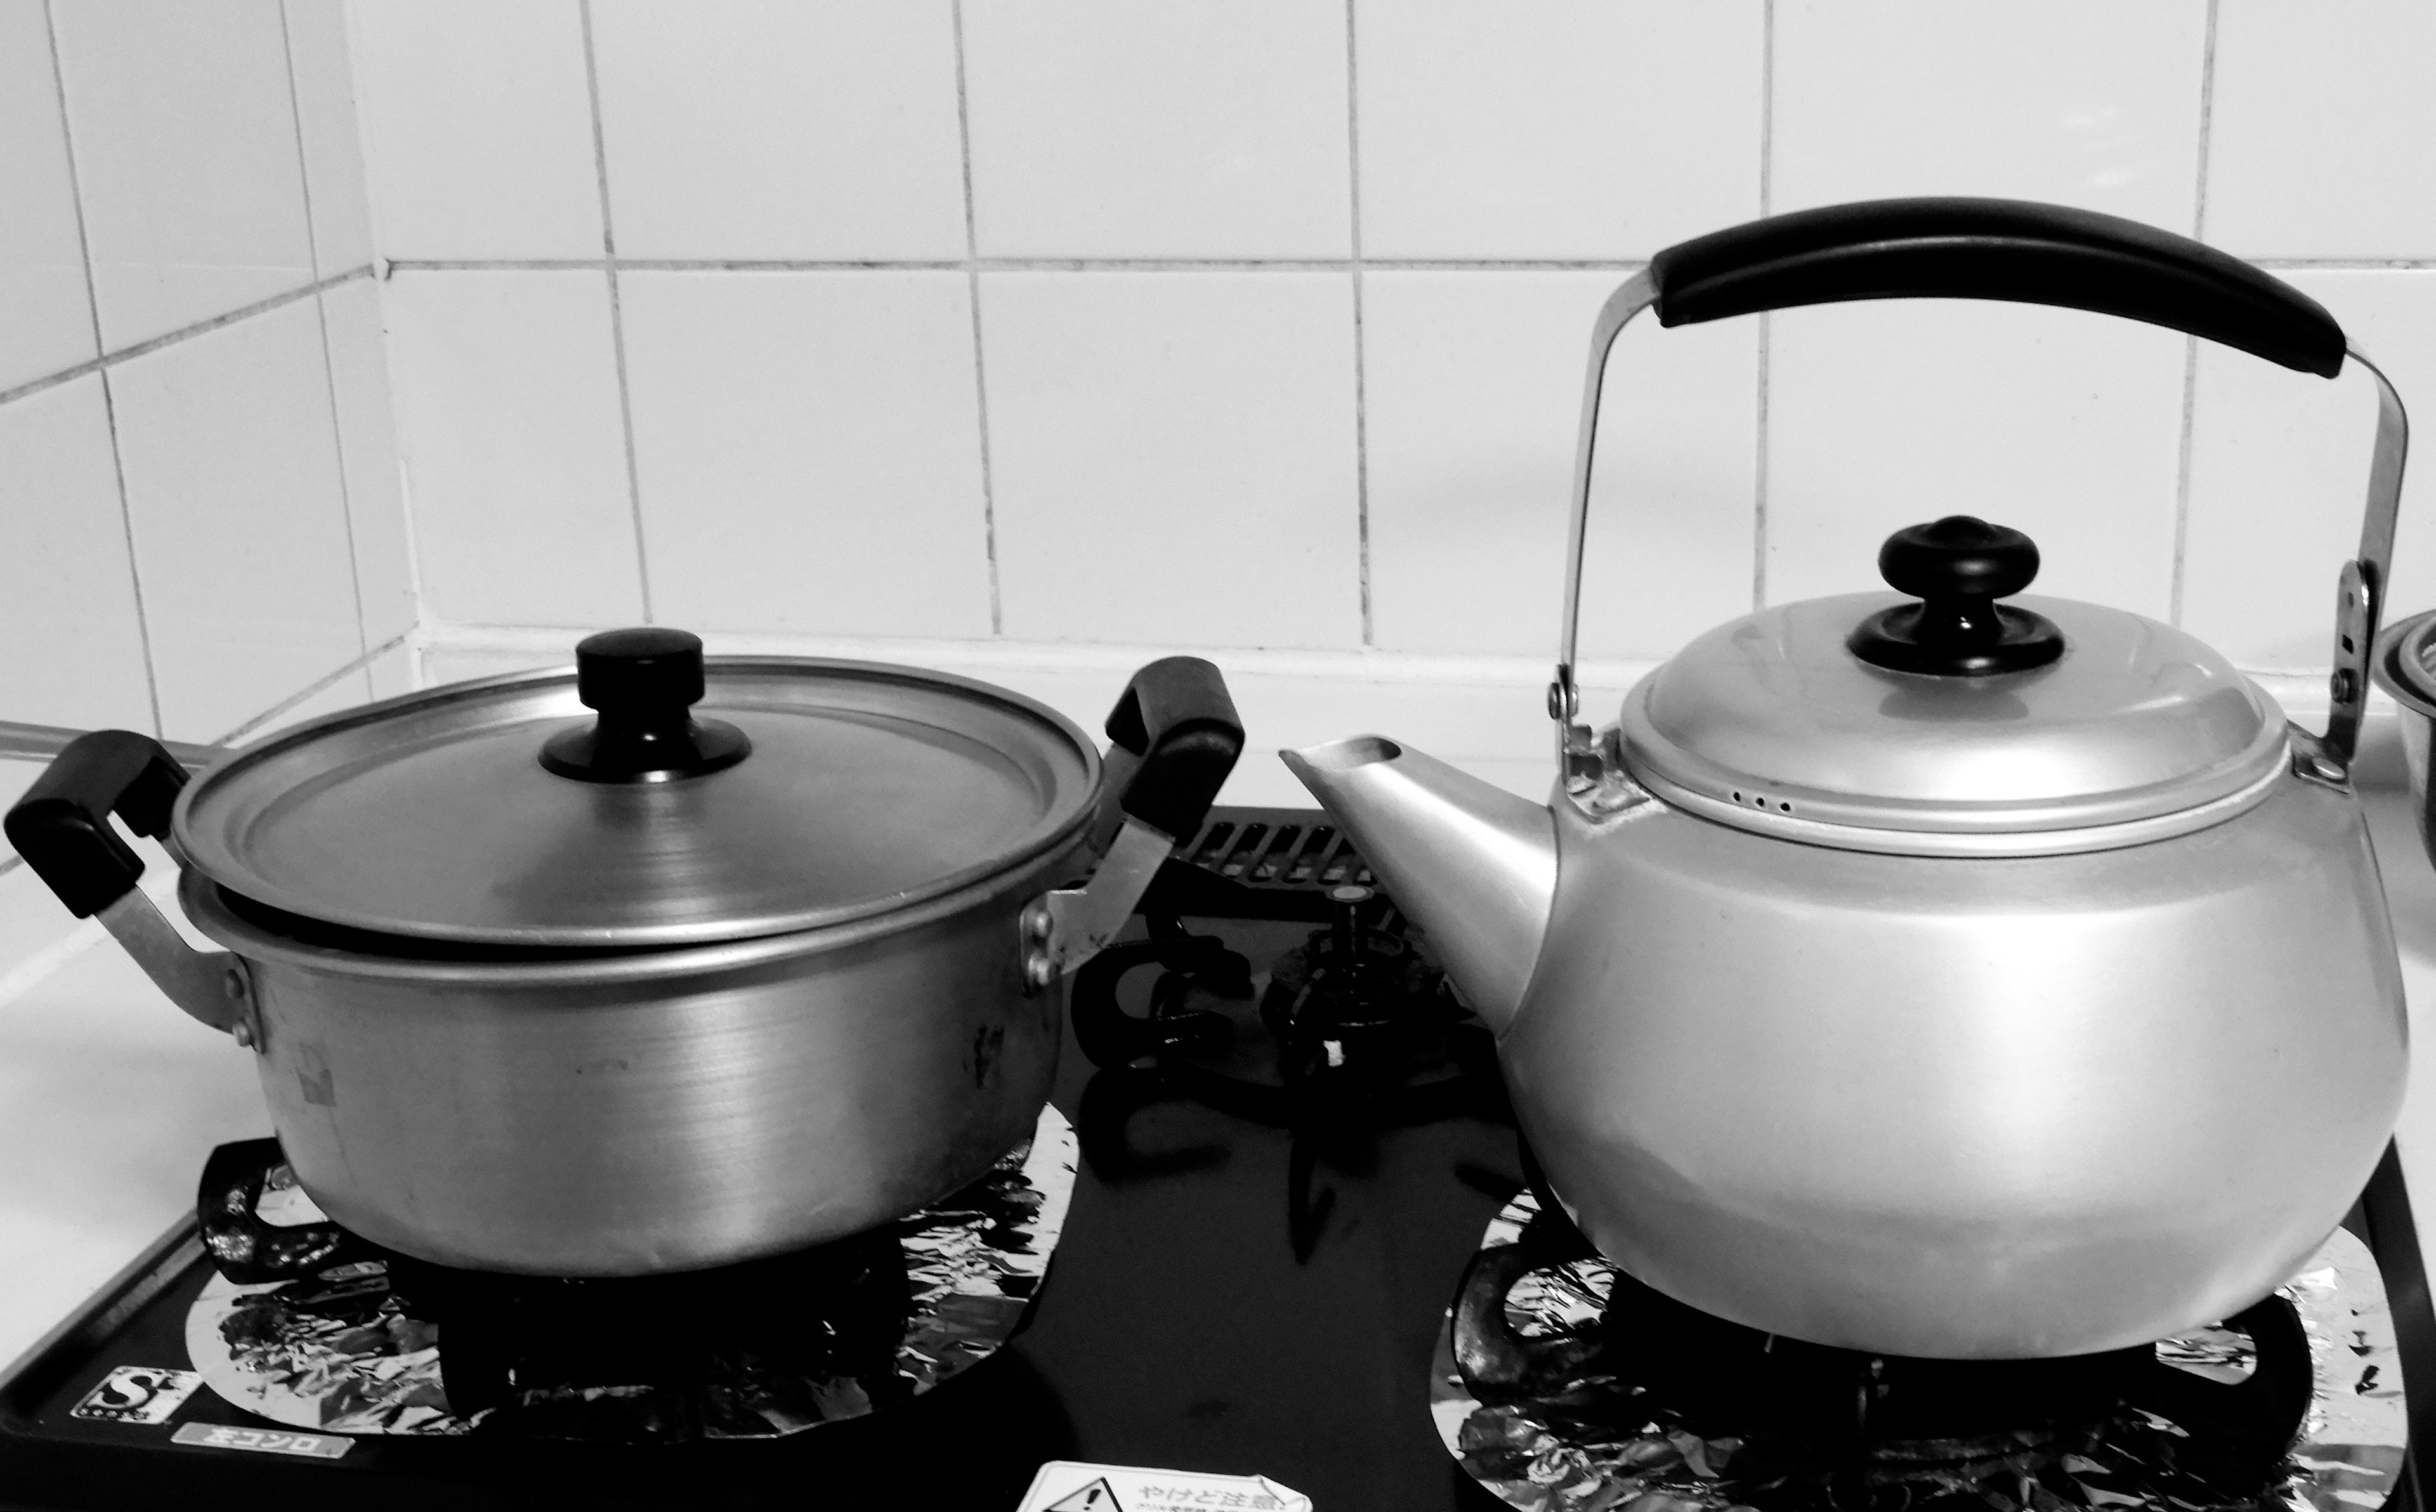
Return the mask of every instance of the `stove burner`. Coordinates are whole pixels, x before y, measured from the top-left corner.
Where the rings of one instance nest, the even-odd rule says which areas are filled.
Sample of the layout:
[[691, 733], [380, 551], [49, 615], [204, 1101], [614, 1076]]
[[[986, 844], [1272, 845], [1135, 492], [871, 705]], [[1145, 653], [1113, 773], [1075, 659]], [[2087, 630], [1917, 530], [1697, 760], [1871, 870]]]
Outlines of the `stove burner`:
[[[1357, 1173], [1371, 1168], [1378, 1132], [1469, 1115], [1510, 1122], [1489, 1034], [1450, 993], [1418, 932], [1366, 884], [1340, 881], [1320, 894], [1278, 891], [1269, 906], [1310, 913], [1322, 901], [1327, 925], [1278, 955], [1256, 1003], [1248, 962], [1214, 938], [1189, 933], [1178, 917], [1145, 912], [1148, 939], [1111, 947], [1077, 972], [1069, 999], [1076, 1042], [1098, 1068], [1084, 1089], [1077, 1125], [1084, 1156], [1104, 1180], [1175, 1175], [1226, 1158], [1218, 1145], [1138, 1149], [1128, 1133], [1134, 1116], [1157, 1104], [1192, 1103], [1288, 1132], [1288, 1237], [1298, 1263], [1312, 1258], [1332, 1209], [1334, 1190], [1317, 1179], [1321, 1160]], [[1139, 1017], [1120, 1006], [1120, 986], [1130, 972], [1159, 965]], [[1325, 867], [1294, 865], [1320, 878], [1358, 869], [1336, 848]]]
[[1472, 1476], [1513, 1505], [1541, 1512], [1623, 1505], [1653, 1493], [1678, 1509], [1924, 1507], [2177, 1512], [2227, 1508], [2373, 1505], [2393, 1480], [2407, 1429], [2398, 1392], [2378, 1381], [2394, 1347], [2379, 1278], [2358, 1241], [2340, 1231], [2290, 1286], [2200, 1337], [2065, 1360], [1960, 1362], [1865, 1355], [1766, 1335], [1700, 1312], [1636, 1282], [1595, 1256], [1568, 1221], [1525, 1191], [1492, 1225], [1451, 1311], [1433, 1402], [1443, 1438]]
[[1367, 886], [1343, 883], [1327, 894], [1337, 916], [1327, 930], [1314, 932], [1305, 946], [1286, 952], [1273, 965], [1270, 984], [1261, 1000], [1260, 1015], [1278, 1042], [1279, 1069], [1286, 1085], [1333, 1081], [1363, 1093], [1382, 1092], [1403, 1081], [1416, 1055], [1435, 1049], [1453, 1019], [1448, 1001], [1437, 997], [1437, 978], [1404, 934], [1366, 922], [1363, 910], [1376, 895]]
[[446, 1268], [397, 1255], [388, 1260], [389, 1284], [408, 1316], [433, 1324], [446, 1343], [440, 1361], [447, 1403], [461, 1417], [506, 1407], [498, 1424], [534, 1437], [680, 1439], [701, 1436], [700, 1404], [709, 1394], [748, 1384], [748, 1378], [861, 1380], [875, 1408], [912, 1396], [912, 1385], [892, 1368], [912, 1306], [905, 1259], [896, 1225], [810, 1250], [700, 1273], [625, 1278], [566, 1279], [499, 1276]]
[[[1179, 918], [1145, 915], [1148, 939], [1111, 947], [1077, 973], [1070, 999], [1077, 1043], [1103, 1071], [1133, 1070], [1157, 1078], [1157, 1095], [1134, 1097], [1136, 1103], [1180, 1095], [1260, 1121], [1298, 1126], [1320, 1121], [1394, 1126], [1447, 1117], [1477, 1107], [1483, 1088], [1498, 1085], [1488, 1033], [1454, 999], [1412, 928], [1366, 885], [1341, 884], [1329, 891], [1331, 922], [1277, 958], [1254, 1015], [1264, 1037], [1233, 1006], [1253, 997], [1247, 961], [1211, 937], [1189, 933]], [[1119, 985], [1129, 973], [1150, 964], [1162, 967], [1141, 1017], [1120, 1007]], [[1265, 1052], [1246, 1036], [1266, 1038]]]
[[[377, 1249], [330, 1224], [313, 1208], [285, 1233], [328, 1230], [344, 1243], [215, 1246], [247, 1252], [206, 1285], [186, 1316], [187, 1352], [215, 1392], [236, 1406], [287, 1425], [340, 1433], [650, 1443], [781, 1436], [909, 1400], [998, 1350], [1018, 1330], [1061, 1231], [1074, 1176], [1074, 1138], [1055, 1108], [1043, 1109], [1035, 1136], [972, 1186], [891, 1225], [825, 1246], [708, 1271], [627, 1278], [526, 1277], [454, 1269]], [[220, 1147], [208, 1167], [200, 1207], [227, 1229], [283, 1230], [258, 1215], [259, 1193], [290, 1183], [274, 1139]], [[294, 1254], [303, 1275], [264, 1276], [270, 1257]]]

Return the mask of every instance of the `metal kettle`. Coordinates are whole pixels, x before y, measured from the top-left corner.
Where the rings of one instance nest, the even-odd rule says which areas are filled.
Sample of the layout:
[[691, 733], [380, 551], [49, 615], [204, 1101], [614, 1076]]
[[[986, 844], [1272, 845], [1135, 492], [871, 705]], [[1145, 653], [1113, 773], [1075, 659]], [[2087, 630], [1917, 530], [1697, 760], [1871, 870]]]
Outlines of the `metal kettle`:
[[[1936, 199], [1837, 206], [1755, 222], [1670, 247], [1609, 300], [1594, 328], [1574, 486], [1565, 638], [1550, 698], [1561, 765], [1553, 801], [1538, 807], [1375, 735], [1282, 755], [1434, 941], [1459, 990], [1492, 1027], [1522, 1126], [1555, 1194], [1595, 1245], [1643, 1283], [1731, 1322], [1818, 1344], [1922, 1358], [2035, 1358], [2125, 1347], [2236, 1313], [2286, 1280], [2348, 1210], [2387, 1145], [2404, 1089], [2408, 1039], [2400, 973], [2375, 860], [2350, 778], [2399, 492], [2406, 427], [2399, 399], [2320, 305], [2274, 278], [2189, 240], [2091, 212], [1999, 200]], [[1639, 684], [1605, 730], [1577, 723], [1573, 645], [1601, 373], [1615, 336], [1643, 308], [1669, 326], [1792, 305], [1903, 296], [1996, 299], [2075, 307], [2163, 324], [2330, 378], [2351, 358], [2375, 377], [2382, 405], [2361, 550], [2341, 571], [2331, 723], [2323, 738], [2288, 725], [2270, 698], [2199, 640], [2120, 609], [2020, 594], [2039, 565], [2027, 536], [1962, 515], [1896, 533], [1879, 556], [1892, 592], [1773, 605], [1705, 634]]]

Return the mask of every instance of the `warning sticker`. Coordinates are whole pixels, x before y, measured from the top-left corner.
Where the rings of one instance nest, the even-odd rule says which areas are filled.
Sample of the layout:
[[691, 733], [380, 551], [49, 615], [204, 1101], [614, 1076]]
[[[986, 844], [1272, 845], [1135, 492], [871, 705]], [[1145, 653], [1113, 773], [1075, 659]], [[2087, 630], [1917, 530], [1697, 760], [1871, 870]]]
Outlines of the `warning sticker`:
[[69, 1416], [80, 1419], [155, 1425], [165, 1423], [202, 1382], [200, 1375], [191, 1371], [142, 1366], [116, 1367], [71, 1410]]
[[1233, 1509], [1237, 1512], [1312, 1512], [1312, 1500], [1263, 1476], [1224, 1475], [1052, 1460], [1041, 1467], [1017, 1512], [1177, 1512], [1186, 1508]]
[[331, 1459], [341, 1457], [352, 1446], [352, 1439], [334, 1435], [194, 1423], [180, 1426], [171, 1438], [178, 1444]]

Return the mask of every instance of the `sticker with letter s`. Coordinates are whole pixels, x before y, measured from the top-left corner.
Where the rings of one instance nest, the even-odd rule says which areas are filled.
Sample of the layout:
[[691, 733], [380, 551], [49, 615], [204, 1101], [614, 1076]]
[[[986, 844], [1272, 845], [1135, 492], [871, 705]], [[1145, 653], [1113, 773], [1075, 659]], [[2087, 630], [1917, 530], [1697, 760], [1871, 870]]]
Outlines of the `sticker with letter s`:
[[201, 1375], [189, 1371], [146, 1366], [118, 1366], [70, 1410], [70, 1416], [82, 1419], [152, 1425], [164, 1424], [201, 1383]]

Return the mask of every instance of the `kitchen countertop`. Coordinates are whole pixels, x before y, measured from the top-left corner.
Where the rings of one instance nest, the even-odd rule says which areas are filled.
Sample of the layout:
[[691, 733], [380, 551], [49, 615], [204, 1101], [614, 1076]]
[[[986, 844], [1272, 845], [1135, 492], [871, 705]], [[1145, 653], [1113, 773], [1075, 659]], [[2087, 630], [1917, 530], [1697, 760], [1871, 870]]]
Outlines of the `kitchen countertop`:
[[[0, 874], [0, 1145], [14, 1156], [0, 1166], [0, 1361], [13, 1359], [191, 1207], [201, 1158], [217, 1143], [270, 1133], [247, 1052], [173, 1009], [96, 926], [76, 924], [21, 865]], [[2417, 841], [2391, 722], [2376, 725], [2359, 772], [2400, 947], [2415, 1034], [2427, 1034], [2436, 1007], [2436, 876]], [[2406, 1160], [2436, 1157], [2436, 1076], [2415, 1081], [2397, 1131]], [[147, 877], [148, 891], [170, 880], [165, 860]], [[0, 762], [0, 787], [25, 774]]]

